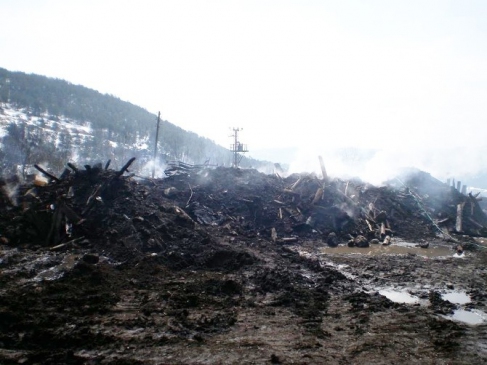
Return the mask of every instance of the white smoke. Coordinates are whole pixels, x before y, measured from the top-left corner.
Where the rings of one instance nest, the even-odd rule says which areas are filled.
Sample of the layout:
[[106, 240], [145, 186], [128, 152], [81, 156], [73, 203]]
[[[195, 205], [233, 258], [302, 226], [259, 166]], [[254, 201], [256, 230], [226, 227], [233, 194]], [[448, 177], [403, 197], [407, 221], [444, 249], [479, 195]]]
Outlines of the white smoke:
[[401, 148], [399, 141], [397, 145], [374, 150], [357, 149], [353, 148], [335, 149], [322, 149], [309, 147], [300, 149], [289, 165], [289, 173], [314, 172], [321, 177], [321, 171], [318, 156], [322, 156], [328, 176], [344, 179], [357, 178], [374, 185], [379, 185], [399, 175], [404, 169], [415, 168], [429, 173], [434, 177], [442, 181], [452, 178], [462, 179], [465, 183], [483, 170], [487, 164], [487, 147], [481, 148], [477, 146], [457, 148], [451, 147], [435, 148], [426, 146], [420, 146], [416, 149], [406, 148]]
[[164, 178], [165, 176], [164, 172], [167, 168], [167, 164], [161, 160], [159, 159], [155, 159], [157, 160], [151, 160], [144, 164], [140, 170], [140, 174], [144, 177], [152, 177], [152, 173], [154, 170], [154, 178]]

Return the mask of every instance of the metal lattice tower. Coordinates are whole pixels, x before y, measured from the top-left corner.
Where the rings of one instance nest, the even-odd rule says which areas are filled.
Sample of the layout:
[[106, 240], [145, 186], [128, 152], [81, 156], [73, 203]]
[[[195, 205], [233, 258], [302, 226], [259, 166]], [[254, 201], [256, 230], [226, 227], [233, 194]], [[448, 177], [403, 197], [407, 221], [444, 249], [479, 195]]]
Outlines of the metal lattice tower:
[[247, 145], [241, 143], [238, 139], [238, 132], [244, 129], [237, 128], [233, 128], [233, 132], [235, 132], [231, 136], [234, 140], [234, 144], [230, 145], [230, 150], [234, 155], [233, 163], [233, 167], [237, 168], [238, 167], [240, 162], [243, 157], [244, 156], [239, 153], [244, 153], [248, 152]]

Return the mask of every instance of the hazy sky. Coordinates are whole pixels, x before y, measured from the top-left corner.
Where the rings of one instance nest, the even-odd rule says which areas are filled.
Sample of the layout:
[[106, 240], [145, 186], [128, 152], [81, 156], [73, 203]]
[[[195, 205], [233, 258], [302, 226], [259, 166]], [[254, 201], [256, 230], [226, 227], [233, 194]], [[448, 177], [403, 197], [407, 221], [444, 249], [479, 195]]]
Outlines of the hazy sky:
[[329, 148], [350, 146], [381, 149], [373, 167], [384, 170], [391, 164], [413, 164], [443, 176], [487, 168], [487, 1], [481, 0], [334, 1], [278, 0], [239, 1], [87, 0], [0, 0], [0, 67], [59, 78], [116, 96], [144, 108], [185, 129], [193, 131], [226, 146], [230, 144], [230, 126], [243, 127], [242, 140], [253, 151], [266, 148], [299, 147], [302, 155], [326, 154]]

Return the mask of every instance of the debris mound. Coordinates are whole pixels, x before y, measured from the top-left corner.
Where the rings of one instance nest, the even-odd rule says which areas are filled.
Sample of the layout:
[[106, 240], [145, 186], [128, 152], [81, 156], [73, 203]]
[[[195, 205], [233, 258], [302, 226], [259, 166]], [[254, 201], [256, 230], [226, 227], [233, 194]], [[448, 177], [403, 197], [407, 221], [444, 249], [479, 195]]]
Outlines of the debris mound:
[[[120, 171], [108, 170], [109, 162], [103, 169], [100, 163], [82, 170], [71, 165], [59, 179], [38, 168], [50, 179], [49, 183], [18, 184], [15, 180], [2, 181], [3, 189], [0, 228], [3, 241], [13, 245], [47, 246], [53, 249], [88, 243], [119, 260], [127, 260], [143, 253], [165, 253], [168, 265], [181, 268], [191, 266], [214, 265], [216, 252], [211, 249], [215, 230], [237, 237], [271, 240], [278, 244], [294, 243], [309, 239], [318, 239], [331, 246], [347, 243], [352, 246], [366, 247], [371, 243], [389, 244], [396, 237], [411, 241], [424, 241], [439, 237], [454, 241], [453, 235], [481, 235], [486, 233], [487, 219], [478, 202], [478, 196], [466, 195], [422, 172], [417, 172], [403, 181], [398, 179], [383, 187], [375, 187], [357, 180], [320, 179], [314, 174], [295, 174], [283, 179], [278, 175], [266, 175], [253, 170], [200, 166], [185, 167], [163, 179], [144, 179], [124, 174], [135, 160], [131, 159]], [[17, 194], [8, 194], [13, 189]], [[222, 259], [227, 254], [219, 253]]]

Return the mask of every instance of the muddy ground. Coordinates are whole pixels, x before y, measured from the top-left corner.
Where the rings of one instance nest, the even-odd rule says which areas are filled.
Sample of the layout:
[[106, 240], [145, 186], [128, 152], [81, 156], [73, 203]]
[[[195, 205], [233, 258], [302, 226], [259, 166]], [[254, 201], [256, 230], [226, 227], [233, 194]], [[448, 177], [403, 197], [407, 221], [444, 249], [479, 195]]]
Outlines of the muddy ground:
[[[418, 193], [413, 202], [408, 189], [377, 188], [337, 181], [327, 182], [319, 202], [314, 201], [322, 181], [315, 178], [301, 180], [309, 186], [290, 190], [300, 177], [295, 176], [284, 179], [251, 171], [219, 169], [175, 175], [163, 180], [140, 179], [107, 171], [77, 173], [44, 186], [20, 185], [0, 212], [0, 364], [391, 364], [410, 363], [433, 364], [487, 364], [487, 291], [487, 255], [483, 238], [477, 233], [456, 232], [428, 221], [435, 212], [443, 223], [450, 207], [456, 212], [458, 194], [446, 188], [434, 202], [431, 194]], [[363, 248], [348, 248], [349, 239], [360, 235], [380, 237], [380, 222], [367, 215], [371, 202], [389, 217], [387, 225], [393, 241], [390, 245], [372, 244]], [[476, 314], [479, 320], [476, 324], [453, 320], [449, 317], [459, 309]], [[388, 300], [387, 291], [406, 293], [418, 299], [411, 304]], [[462, 304], [444, 299], [451, 292], [467, 295], [470, 301]], [[337, 236], [338, 248], [327, 245], [331, 231]], [[455, 257], [455, 247], [460, 243], [466, 248], [463, 257]], [[418, 198], [423, 198], [425, 211], [414, 208]], [[432, 208], [439, 199], [446, 204]], [[292, 215], [296, 210], [302, 217]]]

